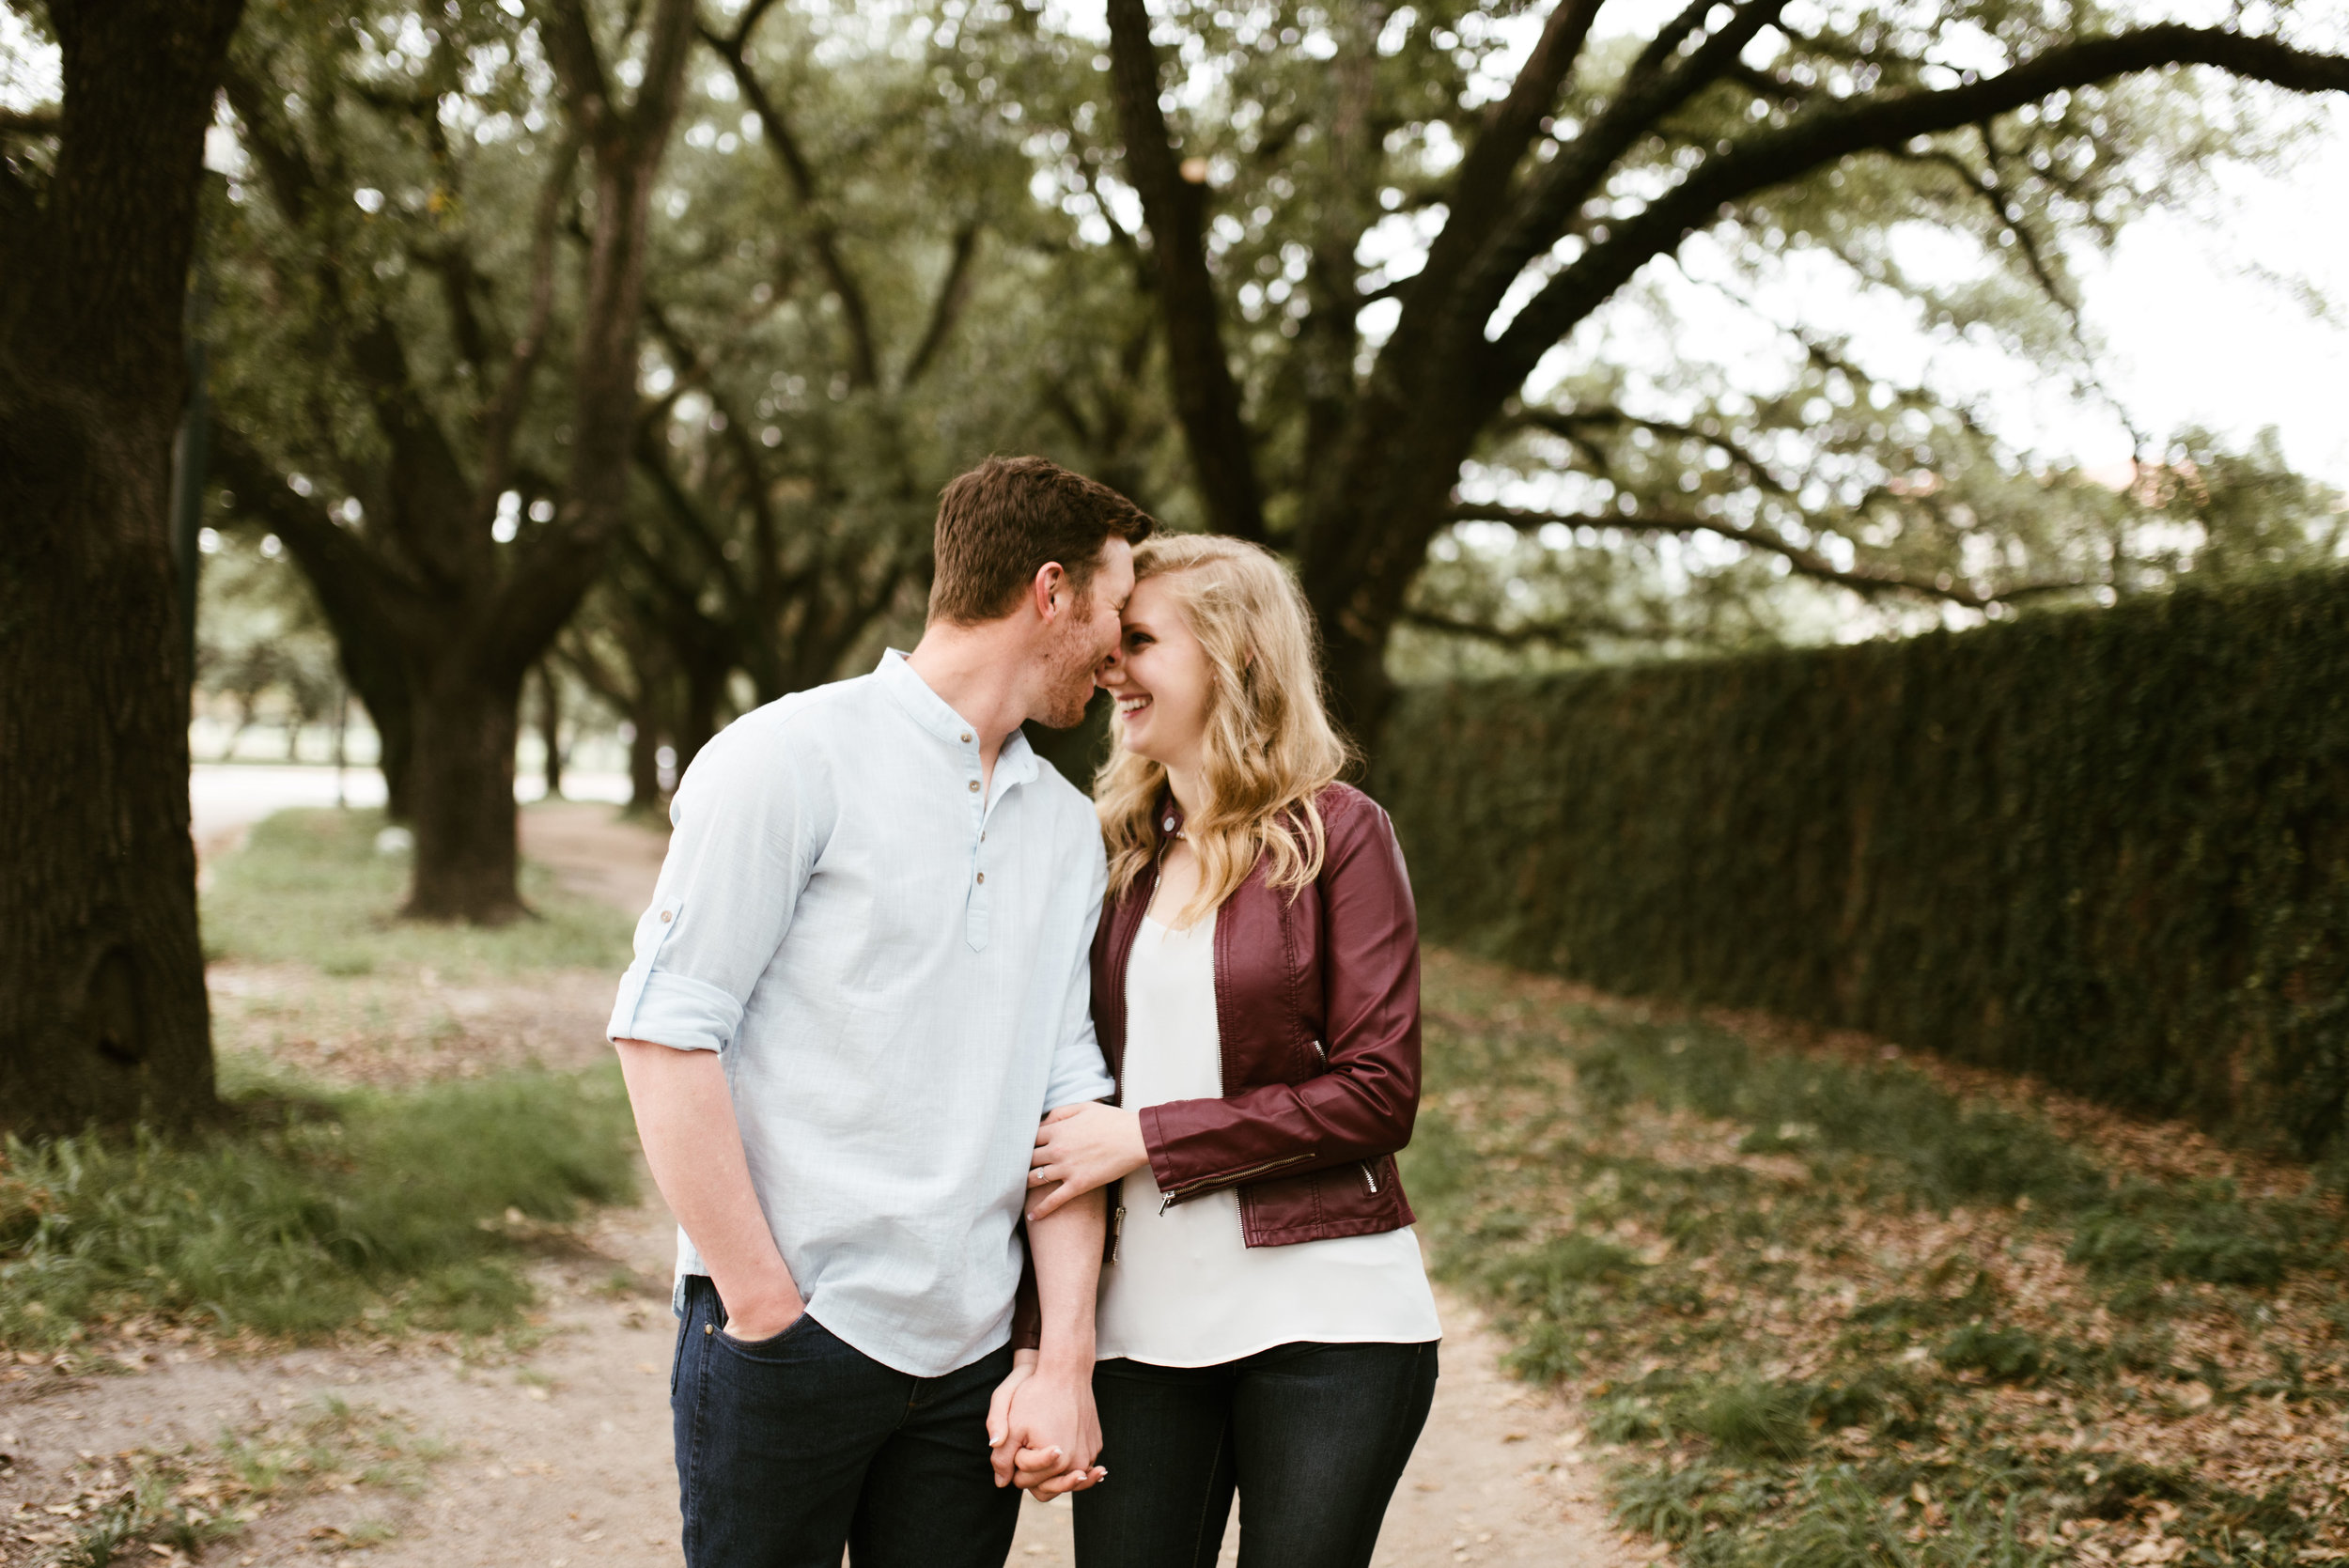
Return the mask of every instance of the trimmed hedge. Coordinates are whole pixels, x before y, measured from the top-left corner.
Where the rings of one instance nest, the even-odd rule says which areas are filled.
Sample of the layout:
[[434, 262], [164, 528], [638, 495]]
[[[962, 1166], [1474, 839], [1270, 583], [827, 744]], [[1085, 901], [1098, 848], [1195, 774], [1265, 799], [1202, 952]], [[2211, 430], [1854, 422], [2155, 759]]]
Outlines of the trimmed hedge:
[[1375, 788], [1398, 821], [1429, 936], [1521, 966], [1559, 971], [1615, 991], [1748, 1007], [1875, 1032], [1968, 1062], [2026, 1072], [2138, 1111], [2190, 1117], [2233, 1139], [2313, 1157], [2349, 1149], [2349, 575], [2331, 571], [2205, 589], [1902, 642], [1408, 689], [1383, 734]]

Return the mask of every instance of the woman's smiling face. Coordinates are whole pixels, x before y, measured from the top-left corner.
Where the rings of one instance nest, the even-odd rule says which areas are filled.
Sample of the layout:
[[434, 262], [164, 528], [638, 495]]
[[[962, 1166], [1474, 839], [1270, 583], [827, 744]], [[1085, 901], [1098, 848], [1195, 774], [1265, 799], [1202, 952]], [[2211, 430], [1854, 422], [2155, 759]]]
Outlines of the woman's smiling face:
[[1126, 750], [1185, 773], [1198, 768], [1214, 680], [1212, 661], [1184, 619], [1166, 576], [1148, 578], [1136, 586], [1124, 611], [1118, 651], [1101, 665], [1096, 679], [1115, 699], [1118, 737]]

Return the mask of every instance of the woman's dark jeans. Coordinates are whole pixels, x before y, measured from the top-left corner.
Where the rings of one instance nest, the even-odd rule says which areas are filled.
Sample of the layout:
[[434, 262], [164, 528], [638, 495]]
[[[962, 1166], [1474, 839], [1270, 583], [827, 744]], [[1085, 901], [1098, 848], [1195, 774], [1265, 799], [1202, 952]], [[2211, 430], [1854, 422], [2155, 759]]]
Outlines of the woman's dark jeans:
[[1012, 1368], [1008, 1346], [938, 1378], [920, 1378], [890, 1369], [851, 1347], [806, 1313], [773, 1339], [745, 1343], [725, 1336], [723, 1306], [707, 1278], [690, 1277], [671, 1389], [686, 1560], [691, 1568], [839, 1568], [845, 1545], [856, 1568], [1003, 1568], [1017, 1528], [1019, 1492], [994, 1486], [985, 1423], [993, 1390]]
[[1237, 1489], [1240, 1501], [1239, 1568], [1368, 1568], [1387, 1505], [1429, 1412], [1438, 1374], [1438, 1345], [1429, 1343], [1285, 1344], [1231, 1363], [1194, 1369], [1159, 1367], [1118, 1358], [1097, 1365], [1094, 1383], [1109, 1481], [1074, 1498], [1078, 1568], [1213, 1568]]

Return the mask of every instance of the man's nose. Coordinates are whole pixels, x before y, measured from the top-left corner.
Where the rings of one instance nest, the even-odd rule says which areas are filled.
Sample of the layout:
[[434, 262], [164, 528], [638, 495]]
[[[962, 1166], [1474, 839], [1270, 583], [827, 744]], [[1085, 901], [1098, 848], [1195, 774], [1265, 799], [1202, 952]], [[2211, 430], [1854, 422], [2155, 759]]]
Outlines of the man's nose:
[[1123, 680], [1122, 648], [1113, 646], [1097, 663], [1096, 669], [1096, 682], [1105, 686]]

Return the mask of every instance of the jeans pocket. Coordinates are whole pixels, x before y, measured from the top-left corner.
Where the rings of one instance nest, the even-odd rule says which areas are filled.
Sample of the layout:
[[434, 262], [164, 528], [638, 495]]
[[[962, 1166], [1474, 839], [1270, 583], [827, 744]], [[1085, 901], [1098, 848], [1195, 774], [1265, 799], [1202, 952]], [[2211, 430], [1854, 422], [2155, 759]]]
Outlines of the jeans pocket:
[[781, 1331], [765, 1339], [754, 1341], [744, 1341], [737, 1338], [721, 1326], [713, 1337], [719, 1343], [737, 1356], [754, 1361], [775, 1361], [787, 1359], [801, 1342], [814, 1333], [822, 1331], [822, 1327], [804, 1308], [801, 1314]]

